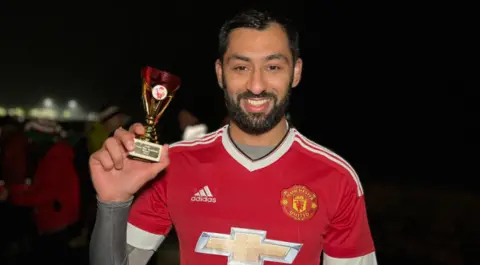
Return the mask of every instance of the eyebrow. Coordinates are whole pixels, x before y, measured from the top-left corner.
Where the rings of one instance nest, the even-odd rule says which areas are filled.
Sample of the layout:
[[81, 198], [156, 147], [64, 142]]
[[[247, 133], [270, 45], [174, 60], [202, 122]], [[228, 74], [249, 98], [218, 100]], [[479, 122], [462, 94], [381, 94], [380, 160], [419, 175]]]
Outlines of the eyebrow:
[[[286, 56], [282, 54], [278, 53], [267, 56], [265, 59], [265, 61], [278, 60], [283, 60], [288, 63], [289, 62], [289, 58]], [[251, 58], [237, 54], [234, 54], [228, 58], [227, 62], [229, 62], [232, 60], [239, 60], [247, 62], [251, 62]]]
[[242, 61], [249, 62], [252, 60], [248, 57], [236, 54], [234, 54], [228, 58], [227, 62], [229, 62], [233, 60], [240, 60]]
[[267, 62], [268, 61], [273, 60], [283, 60], [288, 63], [289, 62], [289, 58], [286, 58], [288, 57], [282, 54], [278, 53], [277, 54], [273, 54], [266, 57]]

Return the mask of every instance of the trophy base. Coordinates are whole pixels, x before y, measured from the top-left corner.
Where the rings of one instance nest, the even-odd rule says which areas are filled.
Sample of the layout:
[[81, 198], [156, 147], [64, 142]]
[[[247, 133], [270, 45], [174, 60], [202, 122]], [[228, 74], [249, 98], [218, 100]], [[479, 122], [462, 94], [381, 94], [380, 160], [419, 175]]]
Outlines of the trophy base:
[[129, 156], [133, 158], [134, 159], [152, 162], [159, 162], [161, 157], [162, 147], [162, 145], [157, 144], [138, 139], [135, 138], [134, 141], [135, 146], [135, 150], [131, 152], [129, 152]]

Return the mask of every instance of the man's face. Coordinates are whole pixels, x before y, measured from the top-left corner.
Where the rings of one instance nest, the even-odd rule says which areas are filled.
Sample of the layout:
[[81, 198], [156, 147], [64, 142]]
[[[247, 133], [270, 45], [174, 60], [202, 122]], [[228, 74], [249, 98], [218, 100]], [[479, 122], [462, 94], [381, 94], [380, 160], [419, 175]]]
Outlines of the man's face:
[[222, 62], [217, 59], [216, 66], [217, 78], [220, 86], [224, 88], [226, 104], [232, 121], [244, 131], [250, 134], [258, 135], [269, 131], [281, 121], [288, 105], [289, 95], [291, 88], [297, 86], [301, 78], [302, 62], [299, 58], [294, 62], [286, 34], [279, 24], [273, 24], [263, 31], [246, 28], [239, 28], [230, 33], [228, 47]]

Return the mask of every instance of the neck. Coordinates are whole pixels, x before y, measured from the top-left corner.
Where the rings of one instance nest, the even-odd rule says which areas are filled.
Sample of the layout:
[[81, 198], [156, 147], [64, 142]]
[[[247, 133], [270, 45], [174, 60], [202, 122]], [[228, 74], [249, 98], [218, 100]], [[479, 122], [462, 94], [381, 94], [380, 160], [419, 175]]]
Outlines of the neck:
[[263, 134], [259, 135], [253, 135], [246, 133], [239, 128], [234, 122], [230, 122], [230, 135], [233, 141], [237, 143], [242, 144], [253, 146], [277, 146], [282, 140], [286, 134], [288, 129], [288, 125], [284, 117], [274, 128], [267, 132]]

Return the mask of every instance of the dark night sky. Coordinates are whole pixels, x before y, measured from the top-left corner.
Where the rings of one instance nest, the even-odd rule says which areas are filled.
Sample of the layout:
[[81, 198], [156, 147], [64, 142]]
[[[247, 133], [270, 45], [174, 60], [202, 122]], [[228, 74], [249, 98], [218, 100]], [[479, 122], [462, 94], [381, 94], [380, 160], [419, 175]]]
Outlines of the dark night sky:
[[[301, 45], [304, 61], [304, 78], [300, 86], [295, 89], [291, 111], [298, 126], [307, 136], [338, 151], [363, 172], [369, 172], [373, 175], [406, 175], [427, 180], [450, 179], [452, 175], [470, 175], [459, 165], [475, 159], [466, 155], [467, 136], [479, 126], [468, 121], [479, 119], [473, 88], [467, 81], [470, 53], [469, 16], [465, 13], [466, 7], [454, 6], [420, 6], [417, 2], [380, 1], [376, 2], [323, 0], [288, 4], [272, 1], [272, 5], [284, 10], [297, 22], [302, 34]], [[38, 104], [43, 96], [50, 96], [60, 102], [76, 97], [82, 105], [95, 109], [108, 100], [138, 111], [140, 100], [132, 100], [138, 96], [139, 72], [141, 66], [147, 64], [176, 70], [184, 81], [179, 98], [193, 95], [195, 108], [201, 117], [209, 116], [223, 106], [222, 95], [215, 82], [213, 63], [216, 58], [216, 34], [223, 20], [238, 8], [233, 3], [231, 7], [187, 1], [170, 4], [158, 1], [101, 6], [78, 3], [74, 6], [29, 6], [34, 12], [26, 12], [22, 3], [0, 7], [0, 105]]]

